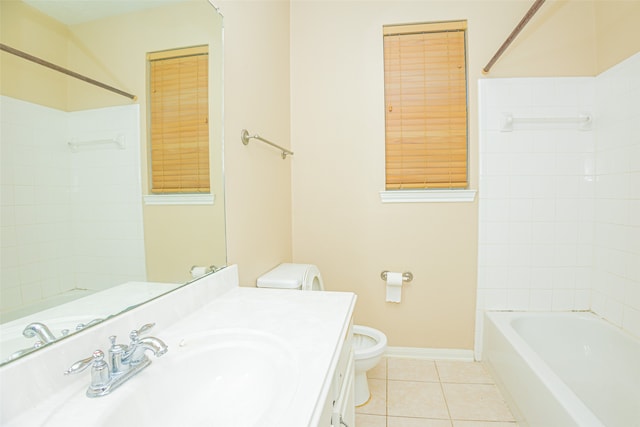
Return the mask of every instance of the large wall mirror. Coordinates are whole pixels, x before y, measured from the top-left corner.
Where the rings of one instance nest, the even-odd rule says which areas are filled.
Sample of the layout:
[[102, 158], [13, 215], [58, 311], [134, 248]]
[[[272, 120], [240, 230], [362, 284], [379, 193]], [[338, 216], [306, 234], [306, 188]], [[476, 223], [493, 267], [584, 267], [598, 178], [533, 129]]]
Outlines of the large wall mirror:
[[[0, 67], [1, 248], [0, 271], [0, 364], [10, 362], [121, 312], [170, 291], [193, 280], [192, 266], [203, 267], [196, 274], [226, 265], [226, 250], [222, 139], [222, 16], [209, 0], [140, 0], [136, 1], [82, 0], [1, 0], [0, 5]], [[150, 189], [149, 168], [152, 156], [149, 146], [149, 69], [147, 53], [207, 45], [208, 49], [208, 114], [210, 193], [155, 196]], [[133, 96], [126, 96], [44, 66], [43, 61], [86, 77]], [[26, 59], [12, 50], [39, 58], [41, 62]]]

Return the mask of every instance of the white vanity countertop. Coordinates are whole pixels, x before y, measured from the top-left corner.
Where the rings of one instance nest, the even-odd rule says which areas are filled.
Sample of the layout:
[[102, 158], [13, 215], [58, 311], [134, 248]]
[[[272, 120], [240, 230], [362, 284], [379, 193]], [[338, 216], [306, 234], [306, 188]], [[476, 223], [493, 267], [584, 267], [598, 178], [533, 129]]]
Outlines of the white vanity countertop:
[[[234, 328], [244, 328], [272, 334], [286, 341], [298, 360], [291, 360], [292, 366], [298, 363], [300, 375], [297, 390], [289, 409], [279, 420], [277, 427], [299, 427], [315, 425], [314, 416], [319, 417], [332, 380], [331, 374], [335, 369], [354, 308], [356, 299], [355, 294], [339, 292], [307, 292], [287, 290], [249, 288], [241, 287], [232, 290], [219, 297], [188, 318], [184, 319], [185, 324], [195, 324], [211, 329]], [[156, 336], [168, 340], [169, 347], [178, 345], [184, 333], [183, 325], [177, 325], [164, 332], [158, 330]], [[170, 356], [170, 351], [165, 357]]]
[[[154, 308], [137, 309], [127, 313], [126, 325], [110, 320], [96, 327], [91, 342], [95, 342], [94, 347], [82, 351], [88, 355], [97, 347], [107, 351], [108, 345], [107, 335], [119, 334], [118, 341], [126, 342], [123, 336], [123, 327], [157, 320], [157, 325], [149, 334], [164, 340], [169, 347], [169, 352], [160, 358], [151, 357], [153, 363], [144, 371], [129, 381], [153, 381], [154, 375], [172, 355], [172, 349], [176, 352], [183, 338], [195, 333], [220, 329], [246, 329], [275, 336], [286, 342], [295, 359], [290, 363], [298, 368], [299, 378], [296, 391], [288, 408], [278, 419], [277, 427], [303, 427], [316, 425], [330, 388], [332, 378], [355, 305], [356, 297], [353, 293], [331, 292], [309, 292], [241, 287], [235, 286], [221, 291], [214, 299], [186, 313], [167, 304], [170, 299], [161, 298], [165, 304]], [[48, 425], [49, 415], [65, 408], [69, 410], [70, 418], [66, 419], [66, 425], [71, 426], [78, 422], [88, 425], [100, 425], [100, 416], [93, 422], [86, 419], [74, 419], [72, 406], [90, 405], [95, 414], [111, 412], [118, 394], [127, 392], [128, 383], [124, 384], [111, 395], [94, 399], [84, 398], [84, 391], [88, 385], [90, 376], [87, 371], [76, 378], [64, 377], [63, 381], [64, 387], [45, 399], [23, 408], [18, 415], [7, 420], [6, 426], [29, 426]], [[82, 356], [76, 348], [64, 350], [64, 358]], [[174, 301], [182, 295], [189, 295], [188, 299], [193, 300], [196, 291], [186, 289], [175, 296]], [[158, 310], [177, 316], [180, 320], [173, 322], [159, 314]], [[61, 366], [70, 366], [75, 360], [65, 360], [54, 369], [60, 370]], [[5, 393], [8, 387], [3, 387], [2, 399], [11, 398]], [[21, 373], [16, 372], [4, 378], [20, 377]], [[215, 402], [211, 402], [211, 406], [205, 410], [215, 411]], [[180, 378], [176, 378], [175, 387], [180, 388]], [[19, 393], [13, 396], [17, 399], [27, 397]], [[225, 275], [237, 274], [232, 268]], [[81, 348], [87, 346], [85, 335]], [[20, 361], [22, 366], [28, 361]], [[201, 289], [213, 289], [209, 286]]]

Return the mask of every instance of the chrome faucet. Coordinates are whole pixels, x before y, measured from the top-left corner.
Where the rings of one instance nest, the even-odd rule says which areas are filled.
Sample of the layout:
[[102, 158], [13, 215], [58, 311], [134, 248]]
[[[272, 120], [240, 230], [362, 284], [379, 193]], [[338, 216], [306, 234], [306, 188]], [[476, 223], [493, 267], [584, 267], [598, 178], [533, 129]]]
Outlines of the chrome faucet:
[[110, 336], [111, 346], [109, 350], [109, 362], [104, 360], [104, 353], [100, 350], [96, 350], [91, 357], [78, 361], [65, 371], [65, 375], [82, 372], [91, 365], [91, 382], [86, 393], [88, 397], [99, 397], [109, 394], [119, 386], [147, 367], [152, 362], [146, 355], [147, 350], [151, 351], [157, 357], [161, 356], [168, 351], [167, 345], [160, 339], [153, 337], [138, 338], [142, 333], [152, 328], [155, 323], [143, 325], [140, 329], [131, 331], [130, 336], [131, 342], [127, 345], [116, 343], [116, 336]]
[[56, 338], [46, 325], [42, 323], [38, 322], [33, 322], [26, 326], [23, 331], [23, 335], [27, 338], [32, 338], [37, 336], [44, 344], [48, 344], [56, 340]]

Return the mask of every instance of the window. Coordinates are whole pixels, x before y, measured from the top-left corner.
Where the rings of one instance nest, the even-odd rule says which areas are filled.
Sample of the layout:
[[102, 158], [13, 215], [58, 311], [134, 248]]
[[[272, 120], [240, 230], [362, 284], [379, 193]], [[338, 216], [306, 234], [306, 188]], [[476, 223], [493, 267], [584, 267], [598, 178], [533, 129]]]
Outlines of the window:
[[208, 46], [199, 46], [188, 48], [158, 52], [148, 54], [150, 82], [149, 90], [151, 177], [151, 194], [210, 193], [209, 160], [208, 75]]
[[466, 64], [466, 20], [423, 24], [384, 26], [385, 122], [386, 190], [427, 189], [462, 189], [468, 187], [467, 152], [467, 99]]

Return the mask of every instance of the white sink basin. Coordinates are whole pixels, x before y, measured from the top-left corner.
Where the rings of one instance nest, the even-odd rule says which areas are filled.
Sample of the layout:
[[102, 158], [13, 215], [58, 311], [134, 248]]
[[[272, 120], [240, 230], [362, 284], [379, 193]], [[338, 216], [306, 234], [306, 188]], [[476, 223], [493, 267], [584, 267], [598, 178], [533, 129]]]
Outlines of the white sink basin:
[[84, 389], [79, 403], [77, 395], [52, 414], [47, 425], [63, 425], [74, 419], [81, 419], [86, 425], [103, 426], [196, 426], [259, 427], [278, 426], [278, 420], [284, 417], [297, 389], [298, 383], [299, 365], [289, 344], [274, 336], [246, 329], [226, 329], [190, 335], [180, 339], [166, 341], [170, 351], [159, 359], [150, 356], [154, 363], [107, 396], [91, 399], [84, 397]]

